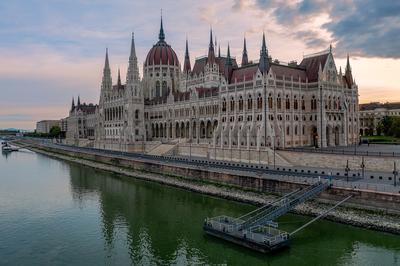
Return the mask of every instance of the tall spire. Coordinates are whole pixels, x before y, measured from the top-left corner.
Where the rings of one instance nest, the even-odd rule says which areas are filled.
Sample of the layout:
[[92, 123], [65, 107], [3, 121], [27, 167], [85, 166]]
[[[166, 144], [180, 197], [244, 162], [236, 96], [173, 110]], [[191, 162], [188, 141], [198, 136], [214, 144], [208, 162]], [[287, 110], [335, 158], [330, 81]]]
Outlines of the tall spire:
[[246, 45], [246, 38], [244, 37], [243, 51], [242, 56], [242, 60], [241, 65], [243, 66], [248, 64], [248, 57]]
[[260, 53], [259, 67], [260, 71], [264, 74], [268, 72], [270, 67], [269, 59], [268, 55], [268, 51], [266, 45], [265, 37], [265, 33], [263, 33], [262, 47]]
[[345, 75], [348, 87], [351, 88], [354, 82], [354, 80], [352, 74], [351, 66], [350, 65], [349, 54], [347, 54], [347, 62], [345, 71]]
[[185, 54], [184, 65], [183, 69], [184, 73], [188, 74], [191, 70], [190, 58], [189, 56], [188, 41], [186, 37], [186, 45]]
[[220, 44], [218, 47], [218, 58], [220, 58], [221, 57]]
[[78, 99], [77, 104], [78, 108], [81, 104], [80, 101], [80, 96], [78, 94]]
[[351, 68], [349, 58], [349, 54], [347, 54], [347, 58], [346, 71], [345, 69], [346, 72], [349, 71], [351, 72]]
[[106, 49], [105, 63], [104, 65], [102, 83], [102, 90], [107, 90], [112, 88], [112, 83], [111, 72], [109, 64], [108, 49], [107, 47]]
[[75, 108], [74, 97], [72, 97], [71, 111], [72, 110]]
[[136, 58], [135, 42], [134, 41], [134, 34], [132, 31], [132, 35], [131, 46], [130, 55], [129, 59], [133, 59]]
[[162, 11], [161, 9], [161, 21], [160, 25], [159, 40], [160, 42], [164, 42], [165, 40], [165, 36], [163, 26]]
[[209, 44], [208, 59], [207, 59], [209, 63], [213, 63], [215, 61], [215, 57], [214, 48], [212, 32], [212, 28], [210, 28], [210, 40]]
[[231, 76], [233, 70], [233, 66], [232, 61], [230, 54], [230, 46], [228, 42], [227, 53], [227, 58], [225, 64], [225, 69], [224, 67], [225, 73], [225, 77], [228, 83], [230, 82]]
[[117, 87], [120, 88], [122, 86], [120, 74], [120, 70], [118, 67], [118, 72]]

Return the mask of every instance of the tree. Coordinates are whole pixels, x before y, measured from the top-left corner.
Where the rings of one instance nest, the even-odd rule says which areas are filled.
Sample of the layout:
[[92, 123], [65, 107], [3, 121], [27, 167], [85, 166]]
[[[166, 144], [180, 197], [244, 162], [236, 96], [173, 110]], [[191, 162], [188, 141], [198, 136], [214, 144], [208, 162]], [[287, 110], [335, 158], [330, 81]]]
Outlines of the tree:
[[396, 137], [396, 138], [400, 138], [400, 117], [392, 117], [392, 121], [391, 126], [389, 132], [390, 135]]
[[59, 126], [53, 126], [50, 130], [49, 135], [50, 137], [55, 138], [60, 136], [61, 132], [61, 130]]
[[393, 121], [393, 117], [387, 116], [386, 116], [379, 122], [378, 127], [383, 134], [387, 136], [391, 135], [390, 132], [390, 130], [392, 126]]

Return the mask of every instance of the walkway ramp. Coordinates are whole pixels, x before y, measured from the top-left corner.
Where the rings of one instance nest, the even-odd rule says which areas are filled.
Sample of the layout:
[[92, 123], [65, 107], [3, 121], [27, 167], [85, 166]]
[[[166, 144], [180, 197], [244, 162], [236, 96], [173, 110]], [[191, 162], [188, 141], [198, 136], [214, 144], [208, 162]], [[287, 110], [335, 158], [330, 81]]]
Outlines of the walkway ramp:
[[278, 230], [278, 225], [273, 220], [288, 212], [307, 200], [315, 197], [329, 187], [329, 183], [320, 181], [306, 188], [297, 190], [284, 196], [271, 204], [264, 206], [237, 218], [226, 216], [220, 216], [206, 219], [203, 228], [207, 234], [218, 237], [237, 244], [241, 245], [266, 253], [289, 245], [289, 233]]
[[178, 144], [171, 144], [169, 143], [167, 144], [162, 143], [160, 144], [148, 152], [147, 154], [152, 155], [159, 155], [157, 156], [165, 155], [169, 154], [175, 147]]

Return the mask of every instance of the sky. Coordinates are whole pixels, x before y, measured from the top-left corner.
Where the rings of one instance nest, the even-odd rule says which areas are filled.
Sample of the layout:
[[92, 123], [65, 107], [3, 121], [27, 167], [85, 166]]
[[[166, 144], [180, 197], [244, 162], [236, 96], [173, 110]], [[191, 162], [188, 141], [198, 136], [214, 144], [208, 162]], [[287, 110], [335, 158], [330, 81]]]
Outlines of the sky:
[[192, 66], [195, 58], [207, 54], [210, 27], [212, 27], [224, 55], [229, 41], [232, 55], [241, 58], [243, 39], [246, 35], [249, 58], [257, 61], [261, 44], [262, 32], [266, 34], [268, 50], [272, 57], [287, 62], [294, 60], [301, 61], [304, 55], [325, 50], [332, 44], [337, 67], [341, 66], [344, 71], [346, 56], [349, 52], [353, 74], [358, 84], [361, 104], [372, 101], [400, 101], [400, 1], [392, 0], [379, 1], [371, 0], [217, 0], [190, 1], [186, 0], [160, 1], [146, 0], [2, 0], [0, 4], [0, 128], [14, 128], [34, 129], [37, 120], [66, 118], [73, 97], [80, 96], [82, 102], [98, 102], [105, 49], [109, 49], [110, 61], [114, 82], [119, 67], [124, 80], [127, 68], [132, 31], [134, 32], [140, 70], [148, 51], [157, 40], [162, 9], [166, 41], [174, 48], [183, 66], [185, 40], [187, 36]]

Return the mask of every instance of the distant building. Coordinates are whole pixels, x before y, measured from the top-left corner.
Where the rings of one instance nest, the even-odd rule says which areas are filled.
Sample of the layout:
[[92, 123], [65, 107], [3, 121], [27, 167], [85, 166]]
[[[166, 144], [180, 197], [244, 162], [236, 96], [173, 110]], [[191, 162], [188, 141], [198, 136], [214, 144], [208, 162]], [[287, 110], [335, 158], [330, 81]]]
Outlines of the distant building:
[[386, 103], [373, 102], [366, 104], [360, 104], [360, 117], [359, 115], [360, 121], [360, 135], [377, 135], [377, 128], [381, 120], [386, 116], [400, 116], [400, 102]]
[[94, 132], [96, 121], [96, 110], [98, 106], [93, 104], [87, 104], [85, 103], [81, 104], [79, 96], [78, 98], [77, 104], [74, 103], [74, 99], [72, 99], [72, 103], [69, 115], [65, 120], [66, 125], [64, 125], [66, 128], [66, 141], [68, 144], [81, 145], [86, 142], [88, 143], [94, 139]]
[[60, 120], [43, 120], [36, 123], [36, 133], [47, 134], [49, 133], [51, 128], [54, 126], [59, 126], [60, 124]]

